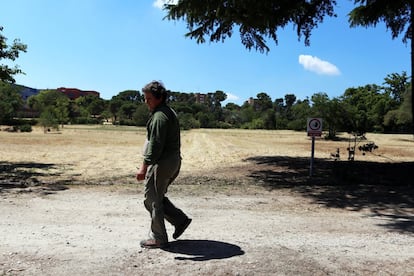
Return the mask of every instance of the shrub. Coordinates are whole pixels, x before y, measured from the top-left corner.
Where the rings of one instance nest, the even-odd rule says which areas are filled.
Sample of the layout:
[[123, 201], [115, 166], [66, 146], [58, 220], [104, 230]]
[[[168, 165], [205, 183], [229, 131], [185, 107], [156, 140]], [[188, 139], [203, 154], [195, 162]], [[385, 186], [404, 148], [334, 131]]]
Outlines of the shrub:
[[200, 122], [193, 117], [192, 114], [186, 113], [181, 113], [178, 115], [180, 123], [180, 128], [184, 130], [187, 130], [195, 128], [200, 128]]
[[32, 126], [29, 124], [25, 124], [20, 126], [19, 125], [19, 130], [22, 132], [32, 132]]

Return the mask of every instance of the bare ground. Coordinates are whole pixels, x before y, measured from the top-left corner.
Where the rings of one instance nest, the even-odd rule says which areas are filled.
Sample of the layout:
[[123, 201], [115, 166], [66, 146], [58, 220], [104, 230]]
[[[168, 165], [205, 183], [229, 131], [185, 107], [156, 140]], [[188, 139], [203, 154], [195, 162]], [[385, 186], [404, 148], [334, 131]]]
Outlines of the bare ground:
[[[183, 133], [183, 172], [169, 191], [170, 198], [193, 218], [193, 223], [178, 241], [171, 240], [170, 247], [163, 250], [142, 250], [138, 242], [148, 234], [149, 217], [142, 205], [142, 184], [134, 181], [135, 166], [140, 162], [139, 147], [143, 137], [143, 131], [104, 131], [70, 128], [57, 135], [0, 133], [3, 150], [0, 165], [0, 275], [271, 275], [414, 275], [414, 195], [412, 182], [414, 166], [413, 139], [406, 136], [372, 136], [381, 148], [375, 155], [358, 156], [356, 162], [328, 160], [330, 152], [337, 147], [346, 148], [347, 142], [318, 141], [314, 177], [308, 177], [309, 153], [309, 140], [301, 134], [289, 132], [197, 131]], [[166, 225], [169, 235], [173, 232], [172, 226]]]

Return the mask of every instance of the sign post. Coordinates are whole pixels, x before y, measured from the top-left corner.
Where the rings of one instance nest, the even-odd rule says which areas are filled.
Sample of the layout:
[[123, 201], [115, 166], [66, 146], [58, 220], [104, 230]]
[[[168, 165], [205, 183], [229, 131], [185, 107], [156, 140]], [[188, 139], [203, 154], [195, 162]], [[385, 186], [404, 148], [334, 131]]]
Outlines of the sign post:
[[308, 118], [307, 123], [307, 135], [312, 137], [311, 153], [310, 168], [310, 174], [309, 172], [310, 178], [313, 174], [314, 152], [315, 146], [315, 137], [317, 136], [321, 136], [322, 134], [322, 119], [320, 118]]

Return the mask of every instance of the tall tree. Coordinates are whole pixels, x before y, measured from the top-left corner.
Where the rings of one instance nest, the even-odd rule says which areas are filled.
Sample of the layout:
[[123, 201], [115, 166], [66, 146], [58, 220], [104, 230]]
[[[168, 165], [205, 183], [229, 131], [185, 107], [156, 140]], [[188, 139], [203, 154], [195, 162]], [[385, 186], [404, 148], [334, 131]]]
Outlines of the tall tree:
[[18, 74], [23, 73], [21, 69], [16, 65], [13, 68], [8, 65], [2, 64], [1, 63], [5, 60], [15, 61], [19, 56], [20, 52], [26, 52], [28, 46], [24, 44], [17, 39], [15, 39], [11, 45], [6, 45], [7, 38], [1, 34], [3, 30], [3, 26], [0, 26], [0, 80], [6, 82], [11, 83], [15, 83], [14, 75]]
[[[391, 1], [385, 0], [354, 0], [355, 4], [359, 5], [352, 10], [349, 15], [349, 20], [351, 27], [360, 26], [368, 27], [371, 26], [375, 26], [382, 21], [386, 24], [387, 29], [391, 30], [391, 33], [393, 40], [403, 34], [403, 42], [406, 43], [409, 39], [411, 43], [411, 74], [414, 70], [414, 50], [413, 31], [414, 33], [413, 25], [414, 19], [413, 15], [414, 9], [414, 1], [410, 0], [395, 0]], [[411, 97], [412, 115], [414, 115], [414, 97]], [[414, 134], [414, 119], [412, 125], [412, 130]]]
[[261, 52], [269, 52], [269, 47], [266, 43], [266, 38], [271, 38], [277, 45], [278, 41], [277, 31], [292, 23], [295, 28], [298, 38], [304, 37], [305, 44], [309, 45], [311, 32], [313, 28], [317, 27], [319, 23], [323, 22], [324, 16], [335, 16], [333, 9], [336, 4], [336, 0], [302, 0], [298, 1], [284, 0], [275, 1], [273, 0], [251, 0], [235, 1], [205, 0], [201, 1], [197, 0], [181, 0], [176, 4], [167, 4], [165, 7], [168, 13], [166, 18], [170, 20], [185, 20], [189, 31], [186, 36], [196, 40], [199, 43], [224, 41], [227, 38], [232, 36], [234, 26], [238, 26], [242, 44], [249, 50], [252, 48]]
[[265, 92], [261, 92], [256, 95], [257, 99], [256, 101], [258, 106], [258, 109], [261, 111], [266, 111], [267, 109], [271, 109], [273, 105], [272, 104], [272, 100], [270, 96], [266, 93]]
[[384, 79], [385, 91], [390, 94], [397, 104], [401, 104], [402, 103], [404, 94], [407, 90], [409, 88], [410, 82], [406, 72], [405, 71], [400, 74], [396, 73], [388, 74]]
[[407, 133], [411, 128], [411, 121], [413, 120], [411, 110], [411, 104], [412, 100], [411, 99], [412, 95], [411, 90], [411, 84], [407, 89], [402, 98], [403, 98], [402, 102], [398, 109], [390, 110], [384, 117], [384, 124], [387, 132], [400, 132]]
[[144, 102], [143, 95], [141, 95], [139, 91], [135, 90], [126, 90], [119, 93], [119, 94], [112, 97], [112, 99], [118, 99], [126, 102], [139, 103]]
[[7, 123], [11, 122], [14, 116], [16, 116], [17, 112], [23, 105], [23, 101], [21, 96], [16, 86], [6, 83], [0, 81], [0, 123]]
[[[69, 119], [69, 110], [70, 106], [69, 99], [66, 95], [56, 90], [42, 90], [39, 94], [29, 97], [28, 102], [29, 106], [35, 110], [41, 112], [41, 117], [44, 121], [55, 121], [63, 126], [63, 124], [67, 123]], [[53, 117], [53, 120], [49, 119]]]

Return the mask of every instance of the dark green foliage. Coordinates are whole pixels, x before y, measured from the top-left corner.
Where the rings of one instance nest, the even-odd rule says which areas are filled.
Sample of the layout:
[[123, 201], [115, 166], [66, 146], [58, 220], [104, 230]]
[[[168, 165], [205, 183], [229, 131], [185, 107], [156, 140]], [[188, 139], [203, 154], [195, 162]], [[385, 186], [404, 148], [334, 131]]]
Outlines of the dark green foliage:
[[313, 28], [317, 27], [319, 23], [323, 22], [324, 16], [334, 16], [333, 8], [337, 1], [327, 0], [293, 1], [289, 0], [276, 1], [270, 0], [265, 0], [259, 1], [255, 0], [233, 1], [206, 0], [202, 1], [194, 0], [186, 0], [184, 1], [179, 1], [177, 5], [166, 5], [167, 13], [166, 19], [178, 21], [183, 20], [187, 22], [187, 27], [189, 31], [186, 36], [196, 40], [197, 43], [214, 42], [221, 42], [233, 35], [233, 28], [238, 27], [238, 30], [242, 44], [248, 49], [255, 49], [261, 52], [268, 52], [269, 48], [267, 45], [266, 38], [271, 38], [277, 45], [278, 41], [277, 31], [291, 24], [295, 27], [298, 38], [304, 37], [305, 44], [309, 46], [309, 39]]
[[29, 97], [28, 101], [28, 105], [33, 109], [40, 112], [40, 118], [39, 123], [46, 128], [47, 127], [56, 128], [54, 124], [59, 124], [63, 125], [69, 122], [69, 117], [70, 101], [68, 97], [64, 94], [56, 90], [43, 90], [38, 94], [34, 96]]
[[181, 113], [177, 115], [180, 122], [180, 128], [184, 130], [187, 130], [200, 127], [200, 124], [191, 114], [187, 113]]
[[10, 84], [0, 81], [0, 124], [8, 124], [12, 122], [14, 117], [16, 116], [19, 110], [23, 105], [23, 101], [19, 93], [18, 89], [14, 86]]
[[354, 0], [355, 4], [359, 5], [350, 12], [349, 16], [349, 20], [351, 27], [360, 26], [376, 26], [379, 22], [383, 21], [388, 29], [391, 30], [392, 38], [397, 38], [402, 33], [404, 33], [403, 40], [406, 41], [411, 38], [411, 14], [413, 2], [409, 0], [395, 0], [391, 1], [385, 0]]
[[16, 38], [11, 45], [7, 45], [7, 38], [1, 34], [3, 30], [3, 26], [0, 26], [0, 81], [2, 82], [13, 83], [15, 82], [14, 75], [23, 73], [21, 69], [16, 65], [13, 68], [8, 65], [2, 64], [3, 60], [8, 61], [15, 61], [19, 56], [21, 52], [26, 52], [27, 46], [23, 44]]
[[20, 126], [19, 125], [19, 130], [22, 132], [32, 132], [32, 126], [29, 124], [25, 124]]
[[[403, 34], [402, 40], [406, 43], [409, 39], [411, 43], [411, 72], [414, 72], [414, 47], [413, 34], [414, 30], [413, 25], [414, 1], [410, 0], [395, 0], [391, 1], [383, 0], [354, 0], [355, 4], [359, 5], [350, 12], [349, 17], [350, 27], [361, 26], [367, 27], [371, 26], [375, 26], [380, 22], [384, 22], [386, 26], [391, 32], [392, 38], [394, 39]], [[411, 118], [414, 118], [414, 98], [411, 96]], [[394, 100], [401, 100], [401, 94], [393, 94]], [[403, 74], [400, 78], [400, 82], [406, 80], [406, 75]], [[396, 80], [394, 76], [391, 75], [389, 84]], [[414, 121], [411, 119], [412, 132], [414, 133]], [[397, 89], [401, 91], [401, 87]]]
[[51, 129], [59, 130], [59, 123], [55, 111], [52, 107], [48, 107], [44, 109], [40, 115], [39, 122], [39, 123], [44, 129], [44, 131], [45, 133]]
[[[412, 121], [411, 112], [411, 89], [405, 72], [391, 74], [386, 76], [383, 86], [373, 84], [346, 89], [342, 96], [330, 99], [327, 93], [319, 92], [303, 100], [299, 99], [292, 93], [280, 95], [274, 100], [265, 92], [259, 92], [255, 98], [251, 98], [240, 106], [234, 103], [229, 103], [222, 108], [222, 102], [226, 97], [225, 92], [220, 90], [202, 94], [204, 101], [197, 102], [196, 93], [171, 92], [169, 105], [175, 110], [179, 117], [182, 129], [201, 128], [226, 128], [261, 129], [288, 129], [300, 131], [305, 131], [307, 119], [311, 117], [322, 117], [326, 139], [335, 139], [338, 132], [357, 132], [361, 133], [370, 132], [408, 132]], [[63, 94], [55, 90], [46, 90], [33, 97], [29, 98], [27, 104], [34, 109], [40, 112], [39, 123], [47, 129], [54, 128], [69, 121], [75, 124], [98, 124], [104, 122], [111, 122], [115, 124], [137, 126], [145, 126], [150, 115], [147, 105], [142, 100], [137, 91], [131, 90], [124, 91], [108, 100], [104, 100], [93, 96], [81, 97], [75, 100], [70, 100]], [[0, 101], [1, 111], [7, 110], [6, 106], [16, 104], [8, 118], [12, 125], [25, 124], [26, 120], [18, 124], [14, 117], [21, 106], [21, 98], [11, 85], [3, 84], [0, 88], [0, 98], [5, 100]]]

